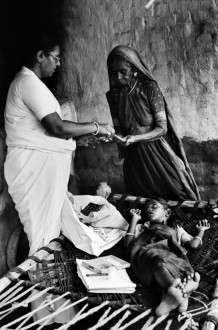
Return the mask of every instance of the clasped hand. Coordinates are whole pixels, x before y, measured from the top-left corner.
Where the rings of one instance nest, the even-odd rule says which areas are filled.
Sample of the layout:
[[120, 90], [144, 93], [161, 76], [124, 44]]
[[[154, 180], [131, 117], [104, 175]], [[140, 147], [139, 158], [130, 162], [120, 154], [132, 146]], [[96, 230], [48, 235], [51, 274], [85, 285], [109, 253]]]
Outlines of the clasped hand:
[[106, 136], [104, 137], [106, 138], [112, 138], [115, 132], [114, 128], [111, 125], [107, 124], [99, 124], [99, 132], [98, 134]]
[[135, 143], [135, 137], [132, 135], [130, 135], [123, 137], [119, 135], [115, 134], [114, 133], [113, 137], [115, 141], [116, 142], [122, 145], [123, 146], [127, 146], [132, 144]]
[[131, 209], [130, 212], [131, 217], [132, 215], [132, 220], [134, 220], [138, 222], [140, 219], [141, 221], [141, 210], [137, 209]]

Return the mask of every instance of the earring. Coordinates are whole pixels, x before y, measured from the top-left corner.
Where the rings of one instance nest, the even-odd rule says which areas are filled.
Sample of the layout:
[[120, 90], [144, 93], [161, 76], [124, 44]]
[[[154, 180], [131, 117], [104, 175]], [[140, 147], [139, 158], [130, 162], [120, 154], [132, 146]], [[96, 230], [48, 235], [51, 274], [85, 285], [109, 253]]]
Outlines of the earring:
[[133, 75], [135, 76], [133, 77], [136, 77], [138, 76], [138, 73], [136, 72], [135, 71]]

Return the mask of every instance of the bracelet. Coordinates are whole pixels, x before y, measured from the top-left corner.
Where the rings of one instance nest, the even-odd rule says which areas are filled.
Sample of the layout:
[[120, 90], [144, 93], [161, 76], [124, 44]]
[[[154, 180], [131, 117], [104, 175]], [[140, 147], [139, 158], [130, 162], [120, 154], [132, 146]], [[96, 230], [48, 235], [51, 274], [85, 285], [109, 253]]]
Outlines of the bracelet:
[[202, 239], [200, 238], [202, 237], [196, 236], [195, 235], [194, 239], [198, 239], [200, 241], [200, 245], [204, 244], [203, 243]]
[[135, 234], [133, 233], [126, 233], [125, 236], [129, 235], [130, 236], [135, 236]]
[[94, 121], [93, 124], [94, 124], [96, 128], [97, 129], [92, 132], [93, 135], [97, 135], [99, 132], [100, 128], [98, 122]]

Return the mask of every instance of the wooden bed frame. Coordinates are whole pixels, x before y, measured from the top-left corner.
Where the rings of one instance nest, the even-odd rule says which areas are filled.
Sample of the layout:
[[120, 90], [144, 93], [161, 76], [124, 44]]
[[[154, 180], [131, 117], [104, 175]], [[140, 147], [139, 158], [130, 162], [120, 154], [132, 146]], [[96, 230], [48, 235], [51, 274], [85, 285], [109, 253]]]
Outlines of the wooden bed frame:
[[[130, 295], [126, 295], [112, 296], [88, 294], [76, 274], [75, 258], [92, 258], [94, 257], [78, 249], [71, 243], [62, 236], [53, 241], [47, 246], [40, 249], [33, 256], [29, 257], [18, 266], [12, 269], [0, 279], [0, 321], [1, 319], [1, 295], [14, 285], [21, 285], [26, 290], [36, 285], [38, 290], [44, 290], [58, 281], [58, 285], [48, 291], [58, 295], [64, 294], [73, 302], [77, 302], [84, 298], [90, 306], [89, 310], [96, 308], [102, 308], [106, 305], [111, 307], [115, 313], [125, 313], [120, 320], [120, 326], [113, 329], [123, 329], [127, 328], [131, 329], [132, 324], [136, 324], [140, 320], [146, 320], [142, 330], [150, 329], [151, 323], [151, 318], [153, 317], [153, 329], [158, 329], [158, 324], [165, 322], [164, 328], [170, 329], [170, 323], [175, 317], [175, 313], [171, 316], [157, 320], [152, 315], [152, 309], [153, 305], [146, 305], [142, 297], [146, 289], [139, 284], [136, 294]], [[181, 202], [175, 201], [169, 201], [169, 205], [184, 227], [190, 232], [195, 229], [195, 221], [207, 217], [211, 224], [210, 233], [206, 233], [203, 246], [205, 247], [199, 251], [198, 255], [191, 255], [190, 258], [194, 268], [201, 274], [203, 285], [199, 290], [202, 297], [208, 295], [208, 288], [212, 289], [212, 293], [210, 292], [209, 302], [204, 302], [204, 309], [198, 310], [201, 312], [192, 312], [191, 318], [202, 323], [201, 328], [204, 330], [214, 330], [218, 321], [218, 282], [216, 274], [218, 267], [218, 221], [216, 221], [216, 216], [217, 200], [208, 202], [204, 201], [185, 201]], [[117, 194], [113, 194], [107, 199], [119, 209], [121, 213], [127, 208], [132, 207], [141, 207], [145, 202], [146, 198]], [[35, 283], [25, 278], [25, 274], [38, 264], [44, 264], [38, 271], [39, 278], [44, 279]], [[113, 248], [102, 254], [115, 254], [122, 258], [122, 241]], [[179, 316], [179, 320], [184, 321], [172, 329], [185, 329], [190, 319], [187, 312], [183, 317]], [[101, 321], [106, 325], [112, 318], [106, 316]], [[54, 268], [57, 275], [52, 282], [49, 272], [54, 272]], [[45, 261], [50, 254], [54, 255], [53, 261]], [[130, 319], [129, 312], [134, 312], [136, 316]], [[60, 274], [68, 274], [61, 278]], [[47, 278], [43, 274], [47, 274]]]

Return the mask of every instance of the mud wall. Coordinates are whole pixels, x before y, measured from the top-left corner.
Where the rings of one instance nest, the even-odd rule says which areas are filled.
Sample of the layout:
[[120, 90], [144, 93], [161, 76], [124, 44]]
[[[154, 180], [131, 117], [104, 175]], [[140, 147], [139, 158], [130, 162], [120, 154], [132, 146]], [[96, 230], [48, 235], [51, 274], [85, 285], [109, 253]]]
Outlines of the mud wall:
[[[113, 1], [94, 1], [90, 2], [85, 1], [66, 1], [63, 9], [64, 25], [67, 36], [64, 57], [66, 64], [62, 71], [62, 80], [59, 84], [57, 92], [71, 99], [75, 105], [79, 120], [84, 121], [94, 119], [104, 122], [111, 120], [105, 96], [108, 86], [106, 60], [108, 52], [115, 46], [119, 44], [131, 45], [138, 50], [156, 78], [173, 113], [177, 129], [184, 142], [187, 155], [203, 199], [215, 198], [217, 194], [217, 177], [218, 171], [216, 154], [218, 133], [217, 127], [218, 79], [217, 73], [218, 63], [217, 19], [218, 11], [218, 2], [214, 0], [208, 1], [169, 0], [160, 1], [156, 0], [148, 11], [145, 7], [146, 1], [142, 0], [136, 1], [127, 0]], [[117, 157], [116, 146], [99, 145], [92, 151], [83, 146], [77, 148], [76, 168], [79, 181], [78, 185], [82, 191], [93, 193], [100, 179], [107, 180], [115, 190], [123, 192], [122, 177], [122, 164]]]

